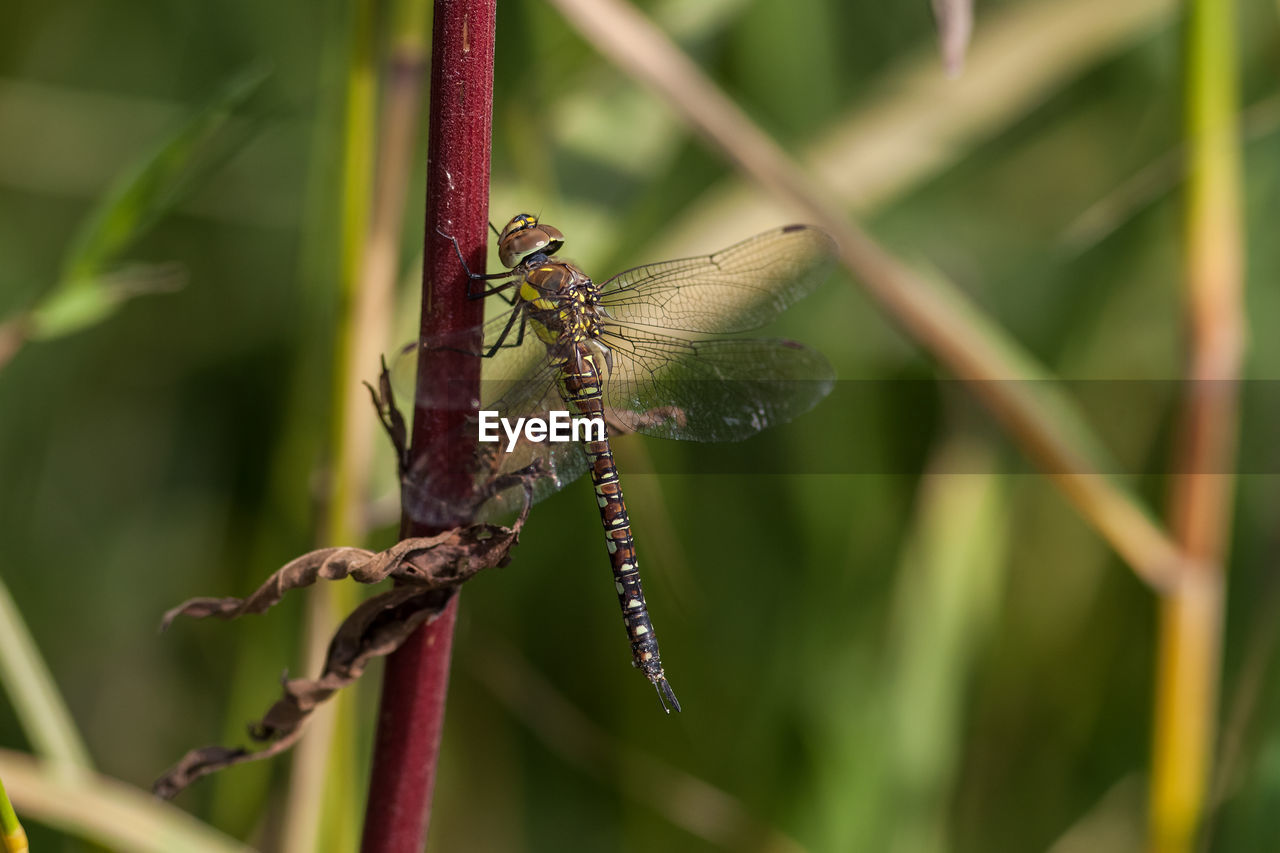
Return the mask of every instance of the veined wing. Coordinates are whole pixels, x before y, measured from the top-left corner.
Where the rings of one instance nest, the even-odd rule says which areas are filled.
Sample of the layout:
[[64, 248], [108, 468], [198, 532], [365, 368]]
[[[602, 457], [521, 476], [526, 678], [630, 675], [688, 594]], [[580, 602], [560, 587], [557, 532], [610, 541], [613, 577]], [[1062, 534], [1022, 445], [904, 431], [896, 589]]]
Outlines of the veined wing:
[[[770, 427], [788, 422], [814, 407], [831, 391], [835, 371], [822, 355], [793, 341], [748, 339], [688, 340], [628, 327], [625, 337], [606, 333], [604, 339], [613, 351], [613, 369], [601, 386], [611, 432], [632, 431], [672, 439], [717, 442], [739, 441]], [[490, 475], [517, 470], [539, 458], [553, 476], [534, 483], [534, 501], [539, 501], [577, 479], [588, 469], [587, 459], [579, 444], [519, 441], [512, 452], [492, 446]], [[547, 369], [512, 385], [490, 405], [505, 417], [543, 416], [550, 410], [563, 408], [552, 369]], [[481, 517], [492, 518], [518, 509], [523, 498], [522, 490], [512, 489], [496, 496], [486, 507]]]
[[[835, 373], [823, 355], [792, 341], [743, 339], [687, 340], [632, 328], [624, 336], [604, 336], [613, 353], [613, 369], [602, 385], [606, 412], [615, 433], [618, 428], [671, 439], [719, 442], [742, 440], [766, 428], [788, 422], [812, 408], [831, 391]], [[499, 434], [499, 444], [483, 444], [476, 465], [477, 488], [498, 475], [521, 469], [539, 459], [551, 476], [534, 482], [534, 501], [540, 501], [579, 478], [588, 468], [581, 446], [572, 442], [529, 442], [521, 437], [508, 453], [506, 434]], [[504, 393], [485, 405], [508, 419], [541, 415], [564, 406], [556, 386], [554, 369], [547, 366], [518, 381], [504, 384]], [[523, 499], [522, 489], [512, 488], [496, 495], [481, 511], [480, 519], [493, 519], [517, 510]], [[415, 512], [430, 514], [430, 483], [418, 483]]]
[[822, 283], [835, 262], [836, 243], [821, 229], [805, 225], [790, 225], [770, 230], [714, 254], [639, 266], [623, 272], [601, 284], [600, 303], [619, 324], [706, 334], [739, 332], [760, 327]]
[[822, 355], [793, 341], [743, 339], [688, 340], [629, 327], [625, 336], [605, 335], [614, 352], [614, 368], [602, 391], [611, 416], [626, 429], [665, 438], [717, 442], [742, 440], [770, 426], [786, 423], [814, 407], [833, 388], [834, 370]]

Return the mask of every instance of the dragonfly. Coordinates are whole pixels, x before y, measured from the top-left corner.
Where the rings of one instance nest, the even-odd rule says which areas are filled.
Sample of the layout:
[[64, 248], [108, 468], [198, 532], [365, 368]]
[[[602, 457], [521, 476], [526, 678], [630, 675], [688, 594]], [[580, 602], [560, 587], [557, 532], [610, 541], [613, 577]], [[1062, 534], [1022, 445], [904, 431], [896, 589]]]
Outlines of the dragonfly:
[[[835, 242], [823, 230], [807, 225], [788, 225], [764, 232], [717, 253], [633, 267], [598, 284], [576, 265], [557, 256], [566, 241], [562, 231], [522, 212], [497, 233], [498, 256], [505, 270], [493, 274], [467, 273], [473, 282], [469, 298], [500, 297], [507, 306], [481, 327], [457, 339], [485, 341], [480, 408], [512, 421], [560, 412], [597, 420], [602, 429], [579, 441], [498, 441], [478, 454], [477, 480], [496, 481], [502, 474], [534, 464], [550, 475], [535, 483], [535, 501], [589, 472], [594, 489], [616, 592], [635, 665], [654, 686], [664, 711], [682, 710], [665, 673], [642, 585], [633, 533], [609, 437], [629, 431], [673, 439], [716, 442], [741, 440], [807, 412], [830, 392], [835, 374], [823, 355], [791, 340], [730, 337], [764, 325], [824, 281], [835, 261]], [[410, 512], [423, 519], [447, 513], [433, 504], [429, 478], [419, 477], [404, 489]], [[495, 516], [511, 510], [523, 491], [514, 488], [489, 500], [482, 515]], [[396, 370], [399, 386], [418, 363], [417, 343], [404, 347]], [[454, 349], [456, 341], [436, 340], [420, 346]], [[448, 237], [462, 260], [456, 239]]]

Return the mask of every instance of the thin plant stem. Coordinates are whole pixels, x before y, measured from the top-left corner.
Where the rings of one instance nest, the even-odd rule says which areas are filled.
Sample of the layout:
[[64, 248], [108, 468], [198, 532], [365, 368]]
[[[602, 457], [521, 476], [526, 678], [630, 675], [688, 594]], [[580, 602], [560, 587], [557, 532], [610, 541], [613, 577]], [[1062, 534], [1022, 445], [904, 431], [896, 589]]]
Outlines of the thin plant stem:
[[[479, 397], [480, 360], [465, 351], [481, 349], [478, 331], [466, 340], [467, 330], [477, 330], [483, 319], [483, 301], [467, 299], [469, 279], [447, 236], [456, 240], [469, 268], [484, 270], [487, 240], [496, 0], [435, 0], [433, 18], [422, 306], [420, 340], [458, 340], [457, 349], [420, 350], [409, 459], [410, 476], [430, 475], [431, 497], [445, 505], [464, 506], [472, 488], [470, 464], [475, 449], [466, 439], [465, 424], [474, 414], [474, 400]], [[437, 618], [419, 628], [386, 662], [363, 839], [363, 853], [416, 853], [422, 849], [429, 818], [443, 723], [453, 629], [457, 607], [456, 596]], [[401, 536], [429, 535], [467, 518], [419, 518], [412, 513], [413, 501], [404, 500]]]
[[[347, 120], [348, 150], [355, 155], [349, 165], [365, 179], [349, 181], [343, 204], [345, 230], [353, 233], [342, 244], [360, 257], [342, 259], [344, 302], [350, 309], [342, 312], [345, 357], [336, 366], [335, 400], [341, 400], [333, 469], [337, 474], [327, 513], [329, 536], [333, 542], [363, 543], [369, 532], [367, 509], [374, 444], [379, 438], [361, 379], [371, 374], [387, 338], [394, 301], [400, 240], [412, 167], [412, 153], [426, 74], [425, 26], [430, 6], [423, 0], [401, 0], [393, 11], [397, 26], [387, 58], [376, 57], [372, 49], [374, 4], [363, 4], [359, 29], [364, 34], [352, 53]], [[285, 849], [306, 853], [316, 850], [346, 851], [358, 845], [359, 825], [355, 733], [364, 727], [356, 724], [357, 706], [354, 695], [343, 691], [326, 719], [324, 737], [314, 730], [301, 742], [294, 778], [297, 791], [299, 772], [310, 771], [323, 782], [323, 797], [297, 801], [310, 815]], [[327, 609], [312, 620], [311, 645], [318, 668], [336, 624], [357, 601], [358, 588], [344, 584]], [[382, 78], [383, 103], [376, 121], [372, 107], [378, 76]], [[361, 240], [355, 230], [367, 225], [367, 235]]]
[[5, 584], [0, 578], [0, 682], [4, 685], [24, 733], [35, 751], [63, 773], [68, 776], [92, 769], [92, 763], [86, 746], [42, 656]]
[[41, 823], [94, 842], [109, 850], [125, 850], [136, 853], [250, 853], [251, 848], [146, 791], [118, 780], [88, 771], [69, 779], [54, 764], [0, 748], [0, 776], [8, 780], [15, 806], [22, 811], [29, 823]]
[[1190, 0], [1187, 25], [1185, 110], [1188, 178], [1185, 211], [1185, 297], [1189, 344], [1186, 390], [1179, 421], [1174, 474], [1169, 497], [1169, 523], [1177, 542], [1192, 560], [1189, 577], [1162, 601], [1160, 609], [1149, 837], [1149, 849], [1155, 853], [1187, 853], [1195, 849], [1204, 814], [1216, 732], [1226, 562], [1231, 519], [1239, 409], [1238, 385], [1244, 348], [1243, 261], [1240, 142], [1233, 3], [1223, 0]]
[[[343, 108], [337, 255], [339, 300], [330, 397], [332, 409], [328, 442], [330, 482], [318, 538], [329, 543], [361, 545], [365, 536], [362, 512], [368, 487], [374, 437], [366, 399], [361, 399], [360, 378], [376, 360], [376, 348], [384, 336], [377, 317], [380, 312], [385, 326], [389, 299], [366, 287], [360, 272], [367, 239], [374, 156], [377, 83], [376, 2], [364, 0], [351, 5]], [[354, 695], [345, 691], [316, 710], [308, 724], [308, 732], [292, 755], [292, 771], [283, 822], [281, 849], [287, 853], [350, 849], [355, 845], [359, 822], [354, 766]], [[305, 672], [318, 672], [323, 662], [329, 640], [344, 614], [357, 606], [359, 592], [353, 584], [324, 584], [311, 592], [302, 642]]]
[[[345, 166], [347, 86], [356, 3], [317, 5], [322, 36], [316, 56], [317, 88], [322, 94], [305, 156], [308, 163], [301, 222], [294, 316], [301, 334], [298, 354], [281, 389], [285, 413], [266, 478], [270, 495], [263, 502], [277, 508], [253, 528], [246, 554], [236, 553], [233, 559], [246, 566], [278, 565], [319, 543], [328, 544], [323, 528], [330, 484], [315, 476], [317, 463], [331, 464], [333, 424], [332, 386], [335, 380], [335, 342], [344, 270], [340, 263], [342, 198]], [[226, 702], [223, 739], [243, 738], [244, 720], [260, 712], [262, 683], [279, 678], [279, 663], [263, 655], [263, 648], [298, 650], [299, 670], [318, 669], [318, 652], [328, 641], [314, 615], [317, 611], [336, 612], [343, 606], [325, 589], [317, 588], [308, 598], [301, 628], [273, 620], [243, 623], [237, 633], [232, 685]], [[216, 774], [211, 781], [212, 793], [208, 811], [213, 823], [247, 833], [254, 823], [260, 823], [271, 793], [271, 774], [265, 766], [234, 774]], [[325, 772], [301, 768], [295, 762], [279, 824], [279, 849], [287, 850], [299, 826], [313, 822], [297, 809], [312, 807], [314, 782], [322, 780]], [[311, 720], [300, 748], [325, 752], [325, 706], [319, 721]]]
[[[1174, 190], [1186, 178], [1185, 145], [1179, 145], [1149, 163], [1078, 215], [1062, 232], [1061, 243], [1074, 252], [1082, 252], [1098, 244], [1159, 199]], [[1246, 144], [1264, 139], [1280, 130], [1280, 95], [1270, 94], [1247, 106], [1240, 114], [1241, 142]]]
[[0, 840], [3, 844], [3, 853], [27, 853], [29, 847], [26, 834], [9, 799], [2, 780], [0, 777]]
[[[888, 695], [888, 721], [884, 733], [888, 772], [883, 809], [890, 817], [890, 841], [882, 848], [893, 853], [928, 853], [947, 850], [949, 818], [959, 779], [968, 687], [976, 671], [980, 653], [993, 629], [1006, 581], [1006, 555], [1010, 541], [1011, 500], [1006, 483], [1000, 478], [993, 450], [957, 420], [933, 450], [919, 488], [911, 527], [895, 576], [894, 599], [881, 676]], [[952, 477], [952, 471], [985, 472]]]

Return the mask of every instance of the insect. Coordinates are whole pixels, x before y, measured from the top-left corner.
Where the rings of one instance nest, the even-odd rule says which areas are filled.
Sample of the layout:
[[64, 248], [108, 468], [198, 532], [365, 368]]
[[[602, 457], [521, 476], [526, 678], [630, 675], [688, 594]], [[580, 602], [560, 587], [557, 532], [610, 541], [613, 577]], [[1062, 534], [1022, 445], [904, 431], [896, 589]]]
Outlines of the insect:
[[[801, 224], [770, 230], [714, 254], [635, 267], [598, 284], [574, 264], [556, 257], [566, 240], [562, 232], [528, 214], [518, 214], [498, 233], [497, 248], [505, 271], [487, 275], [467, 271], [473, 282], [503, 282], [468, 294], [473, 298], [499, 296], [511, 306], [483, 327], [486, 362], [480, 407], [510, 419], [562, 411], [601, 421], [605, 427], [588, 441], [489, 445], [477, 476], [491, 477], [537, 460], [554, 476], [536, 495], [540, 498], [589, 471], [593, 484], [618, 597], [635, 664], [654, 686], [665, 711], [681, 708], [665, 674], [641, 582], [635, 542], [608, 435], [629, 431], [695, 441], [736, 441], [807, 412], [830, 391], [834, 373], [822, 355], [791, 341], [724, 337], [763, 325], [823, 282], [834, 261], [835, 243], [824, 231]], [[410, 512], [432, 513], [429, 481], [413, 484]], [[508, 504], [501, 495], [489, 505], [490, 514], [500, 513]], [[416, 345], [409, 346], [400, 362], [416, 365]], [[427, 341], [426, 347], [452, 347], [451, 341]]]

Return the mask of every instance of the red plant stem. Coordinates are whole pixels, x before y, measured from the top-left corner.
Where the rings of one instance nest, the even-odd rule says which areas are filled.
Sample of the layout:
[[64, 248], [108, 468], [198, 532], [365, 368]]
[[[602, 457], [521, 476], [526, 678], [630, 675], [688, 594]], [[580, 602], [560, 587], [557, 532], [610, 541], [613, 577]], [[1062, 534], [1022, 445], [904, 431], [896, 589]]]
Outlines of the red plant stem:
[[[459, 341], [450, 349], [421, 350], [410, 449], [410, 471], [430, 472], [432, 497], [461, 506], [472, 488], [468, 464], [473, 452], [464, 428], [479, 395], [480, 359], [463, 351], [480, 351], [481, 340], [467, 341], [460, 336], [483, 321], [483, 302], [466, 298], [469, 281], [452, 244], [440, 234], [455, 236], [470, 268], [484, 271], [486, 254], [496, 0], [435, 0], [433, 21], [421, 339]], [[417, 853], [423, 849], [442, 731], [452, 638], [457, 606], [456, 596], [439, 616], [413, 634], [386, 662], [362, 846], [363, 853]], [[448, 526], [449, 518], [433, 526], [404, 514], [401, 536], [431, 535]]]

